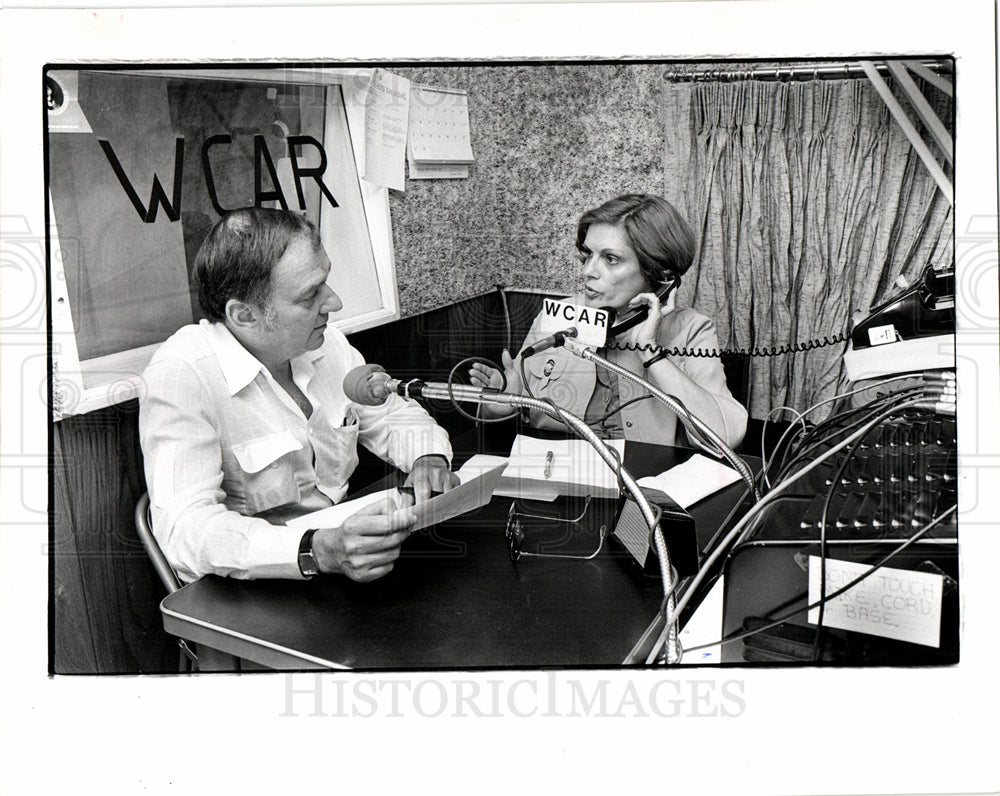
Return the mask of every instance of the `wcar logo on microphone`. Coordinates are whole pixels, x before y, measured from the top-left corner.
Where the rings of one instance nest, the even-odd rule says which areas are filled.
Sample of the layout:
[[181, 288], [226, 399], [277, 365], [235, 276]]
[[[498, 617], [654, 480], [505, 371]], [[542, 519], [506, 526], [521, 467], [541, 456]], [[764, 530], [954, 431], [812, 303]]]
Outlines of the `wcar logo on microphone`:
[[539, 325], [540, 332], [547, 335], [573, 327], [577, 330], [576, 338], [585, 345], [603, 346], [607, 339], [607, 333], [610, 321], [610, 313], [606, 310], [546, 298], [543, 302], [542, 316]]

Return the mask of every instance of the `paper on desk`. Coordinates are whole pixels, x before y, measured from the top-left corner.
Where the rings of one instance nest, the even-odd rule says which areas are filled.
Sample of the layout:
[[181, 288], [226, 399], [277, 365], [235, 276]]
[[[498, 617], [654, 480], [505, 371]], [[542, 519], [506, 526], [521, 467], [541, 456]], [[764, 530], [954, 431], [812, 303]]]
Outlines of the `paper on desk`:
[[[585, 440], [546, 440], [519, 434], [513, 444], [509, 460], [494, 456], [478, 455], [472, 457], [459, 471], [459, 476], [464, 479], [466, 474], [473, 475], [504, 462], [509, 463], [495, 490], [496, 495], [551, 502], [562, 494], [591, 494], [597, 496], [617, 496], [619, 490], [616, 474]], [[623, 457], [624, 440], [612, 440], [606, 442]]]
[[737, 470], [701, 454], [694, 454], [689, 460], [655, 476], [648, 476], [636, 480], [639, 486], [655, 489], [665, 493], [679, 505], [686, 509], [700, 500], [741, 479]]
[[[494, 495], [548, 502], [556, 500], [559, 495], [559, 490], [552, 486], [546, 486], [540, 482], [525, 480], [509, 477], [505, 473], [494, 491]], [[507, 465], [508, 459], [503, 457], [483, 454], [475, 454], [456, 472], [463, 483], [470, 478], [477, 477], [486, 471], [501, 464]]]
[[[417, 519], [410, 532], [415, 531], [477, 509], [489, 502], [507, 463], [502, 463], [462, 481], [461, 485], [414, 506]], [[355, 514], [361, 509], [388, 496], [398, 496], [397, 489], [388, 489], [313, 512], [289, 521], [287, 525], [301, 527], [338, 527], [349, 517]]]
[[[519, 434], [512, 445], [509, 467], [505, 473], [505, 477], [541, 483], [541, 487], [551, 485], [562, 493], [570, 494], [582, 488], [587, 494], [616, 496], [619, 492], [617, 474], [587, 441], [578, 439], [558, 440], [547, 440]], [[624, 455], [624, 440], [606, 440], [605, 444], [614, 449], [622, 459]]]

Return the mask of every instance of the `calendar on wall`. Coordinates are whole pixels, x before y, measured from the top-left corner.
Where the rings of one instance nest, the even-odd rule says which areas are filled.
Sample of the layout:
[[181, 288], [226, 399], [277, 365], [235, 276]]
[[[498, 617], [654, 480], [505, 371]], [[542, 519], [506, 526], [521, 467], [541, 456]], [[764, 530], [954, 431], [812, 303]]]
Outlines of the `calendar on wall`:
[[475, 159], [472, 149], [467, 95], [466, 91], [412, 85], [410, 94], [407, 157], [410, 179], [468, 177], [468, 167]]

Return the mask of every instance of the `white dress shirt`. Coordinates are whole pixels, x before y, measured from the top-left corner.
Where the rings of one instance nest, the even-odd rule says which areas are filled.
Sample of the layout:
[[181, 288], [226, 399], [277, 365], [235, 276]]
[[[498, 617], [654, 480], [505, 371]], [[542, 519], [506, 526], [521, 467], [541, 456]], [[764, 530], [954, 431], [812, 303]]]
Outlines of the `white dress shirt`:
[[450, 462], [452, 452], [447, 435], [418, 404], [393, 395], [382, 406], [368, 407], [349, 402], [342, 389], [344, 374], [365, 361], [339, 330], [328, 326], [322, 347], [291, 359], [292, 379], [314, 408], [309, 419], [258, 360], [221, 324], [204, 321], [183, 327], [161, 345], [144, 373], [144, 390], [140, 400], [140, 434], [155, 537], [180, 578], [188, 582], [209, 572], [239, 578], [302, 578], [296, 559], [302, 529], [285, 527], [286, 520], [340, 501], [358, 461], [357, 442], [406, 473], [420, 455], [441, 454]]

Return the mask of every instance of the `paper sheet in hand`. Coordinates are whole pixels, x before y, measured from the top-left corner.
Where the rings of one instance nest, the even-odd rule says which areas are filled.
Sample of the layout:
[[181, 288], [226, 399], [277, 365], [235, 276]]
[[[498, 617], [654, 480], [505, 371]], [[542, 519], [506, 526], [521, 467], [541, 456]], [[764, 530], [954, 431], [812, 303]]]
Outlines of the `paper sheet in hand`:
[[395, 488], [377, 492], [358, 498], [350, 500], [289, 520], [286, 524], [290, 526], [312, 528], [327, 528], [338, 527], [343, 524], [346, 519], [368, 505], [391, 496], [395, 498], [398, 494]]
[[504, 463], [493, 468], [469, 480], [414, 507], [417, 515], [417, 521], [412, 530], [417, 530], [449, 519], [474, 510], [489, 502], [507, 465]]
[[[489, 502], [506, 466], [504, 462], [470, 478], [447, 492], [442, 493], [413, 507], [418, 519], [410, 531], [415, 531], [477, 509]], [[287, 525], [301, 527], [338, 527], [348, 518], [363, 508], [388, 496], [398, 494], [396, 489], [388, 489], [292, 519]]]
[[741, 479], [739, 473], [734, 469], [701, 454], [695, 454], [685, 462], [655, 476], [644, 477], [637, 480], [639, 486], [658, 490], [670, 496], [677, 504], [686, 509], [700, 500]]
[[463, 484], [470, 480], [484, 476], [490, 471], [501, 466], [506, 467], [508, 459], [504, 457], [484, 454], [475, 454], [466, 461], [455, 473]]

